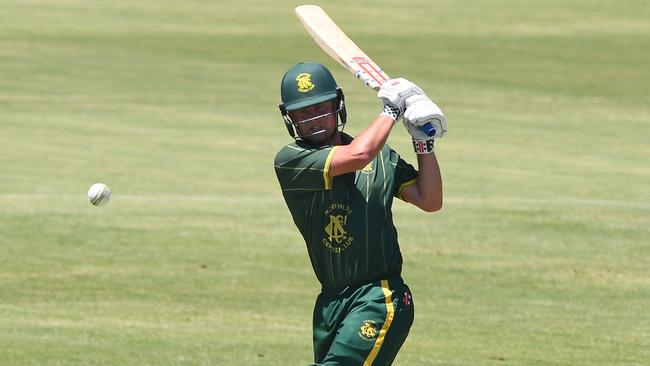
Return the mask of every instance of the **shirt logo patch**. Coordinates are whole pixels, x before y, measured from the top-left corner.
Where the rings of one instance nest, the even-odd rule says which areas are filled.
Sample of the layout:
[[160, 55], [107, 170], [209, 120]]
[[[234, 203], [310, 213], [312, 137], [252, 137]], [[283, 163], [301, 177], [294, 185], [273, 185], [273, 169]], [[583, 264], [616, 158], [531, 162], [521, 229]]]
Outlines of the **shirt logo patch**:
[[371, 320], [364, 320], [360, 328], [359, 327], [358, 335], [363, 339], [367, 341], [371, 341], [375, 339], [379, 333], [378, 328], [376, 322], [375, 322]]
[[412, 302], [412, 297], [409, 291], [407, 289], [404, 294], [403, 302], [405, 306], [410, 306]]
[[333, 203], [324, 212], [326, 218], [327, 224], [324, 229], [325, 235], [323, 242], [324, 246], [334, 253], [340, 253], [351, 245], [354, 239], [348, 234], [347, 226], [348, 222], [348, 215], [352, 212], [348, 205]]
[[370, 173], [374, 171], [374, 166], [372, 160], [370, 163], [365, 166], [362, 170], [362, 172], [366, 173]]
[[314, 89], [315, 88], [315, 84], [311, 81], [311, 74], [307, 73], [302, 73], [296, 76], [296, 78], [298, 91], [304, 93], [308, 92]]

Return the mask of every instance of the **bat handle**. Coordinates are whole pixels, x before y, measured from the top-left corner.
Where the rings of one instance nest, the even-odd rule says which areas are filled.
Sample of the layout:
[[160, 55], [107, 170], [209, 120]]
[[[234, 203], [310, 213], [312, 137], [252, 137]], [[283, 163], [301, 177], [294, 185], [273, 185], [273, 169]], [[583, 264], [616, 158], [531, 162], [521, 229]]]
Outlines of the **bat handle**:
[[431, 125], [432, 124], [428, 122], [421, 126], [420, 125], [420, 129], [430, 137], [435, 136], [436, 132], [435, 128]]

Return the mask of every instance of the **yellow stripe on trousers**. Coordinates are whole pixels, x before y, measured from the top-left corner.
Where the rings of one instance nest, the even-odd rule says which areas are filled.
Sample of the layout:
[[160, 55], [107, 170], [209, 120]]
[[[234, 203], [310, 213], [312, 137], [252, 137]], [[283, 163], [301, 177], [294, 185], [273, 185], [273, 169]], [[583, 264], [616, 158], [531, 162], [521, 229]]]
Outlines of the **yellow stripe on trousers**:
[[362, 366], [371, 366], [377, 356], [380, 349], [384, 341], [387, 332], [393, 320], [394, 316], [394, 309], [392, 301], [392, 294], [387, 280], [381, 280], [381, 286], [385, 297], [386, 311], [386, 318], [379, 335], [369, 355]]

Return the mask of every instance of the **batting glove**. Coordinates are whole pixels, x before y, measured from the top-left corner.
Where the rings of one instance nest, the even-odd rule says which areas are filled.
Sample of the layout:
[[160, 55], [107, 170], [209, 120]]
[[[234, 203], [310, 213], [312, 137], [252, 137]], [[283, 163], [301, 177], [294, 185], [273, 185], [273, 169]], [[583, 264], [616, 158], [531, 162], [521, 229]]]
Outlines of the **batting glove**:
[[403, 119], [403, 123], [412, 138], [413, 147], [416, 154], [428, 154], [433, 153], [434, 149], [434, 137], [428, 135], [418, 126]]
[[414, 95], [407, 98], [405, 102], [407, 108], [404, 114], [404, 120], [405, 124], [409, 124], [418, 127], [427, 123], [431, 124], [435, 131], [435, 135], [431, 137], [440, 138], [446, 134], [447, 130], [446, 118], [440, 108], [430, 99], [424, 95]]
[[[378, 97], [384, 101], [384, 113], [392, 117], [394, 111], [397, 110], [397, 115], [394, 119], [395, 121], [401, 117], [406, 109], [406, 98], [413, 95], [425, 95], [421, 88], [409, 81], [403, 78], [397, 78], [395, 79], [391, 79], [382, 84], [378, 92]], [[388, 111], [387, 107], [390, 107], [390, 111]]]

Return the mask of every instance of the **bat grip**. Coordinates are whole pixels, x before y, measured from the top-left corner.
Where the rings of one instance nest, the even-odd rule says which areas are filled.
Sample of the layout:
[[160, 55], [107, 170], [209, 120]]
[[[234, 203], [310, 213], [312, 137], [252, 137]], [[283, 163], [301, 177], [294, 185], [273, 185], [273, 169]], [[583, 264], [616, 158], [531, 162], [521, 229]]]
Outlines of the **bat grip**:
[[432, 124], [428, 122], [419, 127], [421, 130], [422, 131], [430, 137], [431, 137], [435, 136], [436, 132], [435, 128], [431, 125]]

